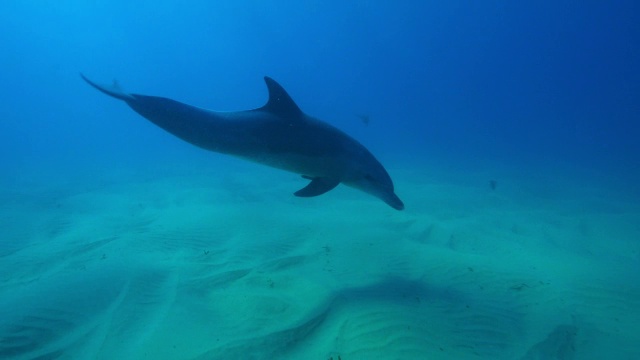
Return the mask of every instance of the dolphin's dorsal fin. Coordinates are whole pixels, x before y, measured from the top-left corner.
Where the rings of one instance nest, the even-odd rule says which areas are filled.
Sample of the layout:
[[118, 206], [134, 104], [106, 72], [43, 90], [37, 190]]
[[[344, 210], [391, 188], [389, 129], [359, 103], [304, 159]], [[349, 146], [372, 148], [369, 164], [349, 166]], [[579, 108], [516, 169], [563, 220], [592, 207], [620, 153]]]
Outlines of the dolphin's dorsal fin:
[[269, 96], [268, 102], [259, 110], [271, 112], [286, 119], [299, 118], [303, 113], [297, 105], [288, 94], [283, 87], [274, 80], [265, 76], [264, 79], [268, 88]]

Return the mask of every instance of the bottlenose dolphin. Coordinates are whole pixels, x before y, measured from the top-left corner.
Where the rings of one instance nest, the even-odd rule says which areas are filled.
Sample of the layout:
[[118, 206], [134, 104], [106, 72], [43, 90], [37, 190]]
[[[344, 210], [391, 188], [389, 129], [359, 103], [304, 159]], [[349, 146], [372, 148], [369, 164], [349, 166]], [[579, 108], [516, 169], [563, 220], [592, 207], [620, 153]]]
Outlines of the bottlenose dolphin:
[[368, 193], [382, 200], [395, 209], [402, 211], [404, 204], [394, 192], [393, 182], [384, 167], [363, 145], [337, 128], [304, 113], [281, 86], [268, 76], [264, 78], [270, 96], [266, 104], [259, 108], [245, 111], [223, 112], [212, 111], [188, 105], [167, 98], [126, 93], [116, 84], [110, 87], [98, 85], [81, 74], [85, 81], [103, 93], [126, 102], [129, 107], [153, 123], [185, 141], [207, 150], [227, 154], [299, 174], [311, 182], [293, 194], [302, 197], [317, 196], [329, 191], [341, 183]]

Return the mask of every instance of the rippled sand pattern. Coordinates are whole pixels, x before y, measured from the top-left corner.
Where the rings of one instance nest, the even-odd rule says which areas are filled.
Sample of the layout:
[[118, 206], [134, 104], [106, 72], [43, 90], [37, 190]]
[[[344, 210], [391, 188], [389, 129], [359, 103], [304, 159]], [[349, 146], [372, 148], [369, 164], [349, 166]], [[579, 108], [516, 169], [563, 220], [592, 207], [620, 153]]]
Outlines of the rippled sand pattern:
[[341, 187], [319, 198], [299, 199], [290, 194], [304, 184], [291, 176], [269, 172], [172, 176], [88, 186], [51, 184], [37, 190], [10, 188], [0, 193], [2, 238], [0, 252], [0, 359], [323, 359], [640, 359], [640, 224], [640, 207], [596, 188], [561, 188], [555, 192], [506, 178], [495, 191], [483, 183], [443, 183], [411, 170], [393, 169], [408, 210], [398, 213], [372, 198]]

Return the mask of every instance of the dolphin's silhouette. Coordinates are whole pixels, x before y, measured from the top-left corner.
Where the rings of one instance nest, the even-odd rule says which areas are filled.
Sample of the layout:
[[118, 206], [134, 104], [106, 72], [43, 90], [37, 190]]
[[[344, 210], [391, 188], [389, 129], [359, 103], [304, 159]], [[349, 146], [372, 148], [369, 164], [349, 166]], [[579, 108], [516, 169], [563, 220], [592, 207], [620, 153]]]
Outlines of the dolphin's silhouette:
[[394, 192], [393, 182], [384, 167], [363, 145], [340, 130], [301, 111], [284, 89], [270, 77], [264, 77], [269, 93], [269, 99], [265, 105], [253, 110], [229, 112], [221, 112], [206, 110], [161, 97], [125, 93], [115, 84], [110, 87], [98, 85], [81, 74], [84, 80], [103, 93], [124, 101], [135, 111], [155, 124], [176, 136], [192, 144], [208, 150], [235, 156], [277, 168], [300, 174], [311, 182], [307, 186], [295, 192], [295, 196], [308, 197], [317, 196], [329, 191], [341, 183], [368, 193], [382, 200], [395, 209], [402, 210], [405, 206]]

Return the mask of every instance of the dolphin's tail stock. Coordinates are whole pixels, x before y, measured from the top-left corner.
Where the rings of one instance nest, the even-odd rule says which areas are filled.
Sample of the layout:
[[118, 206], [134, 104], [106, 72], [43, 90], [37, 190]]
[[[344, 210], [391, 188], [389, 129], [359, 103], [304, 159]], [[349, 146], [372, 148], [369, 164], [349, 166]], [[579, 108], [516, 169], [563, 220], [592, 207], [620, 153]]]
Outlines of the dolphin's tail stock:
[[102, 86], [95, 83], [86, 77], [84, 74], [80, 73], [80, 76], [90, 85], [100, 91], [108, 95], [121, 100], [127, 101], [134, 100], [133, 96], [124, 92], [115, 80], [111, 86]]

